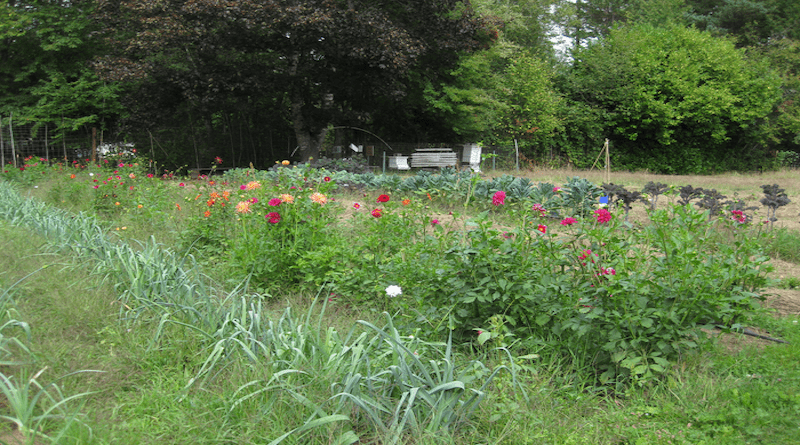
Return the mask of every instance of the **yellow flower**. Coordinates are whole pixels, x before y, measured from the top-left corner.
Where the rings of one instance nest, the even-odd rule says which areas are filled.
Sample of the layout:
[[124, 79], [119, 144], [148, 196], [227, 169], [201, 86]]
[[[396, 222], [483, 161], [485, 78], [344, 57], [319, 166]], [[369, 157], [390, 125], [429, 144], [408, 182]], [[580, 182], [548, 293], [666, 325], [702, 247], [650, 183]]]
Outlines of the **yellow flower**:
[[282, 194], [281, 193], [280, 198], [283, 203], [292, 203], [294, 202], [294, 198], [292, 195], [288, 194]]
[[327, 201], [327, 197], [323, 194], [316, 192], [310, 195], [310, 199], [314, 202], [320, 204], [325, 204]]
[[280, 163], [285, 166], [287, 165], [290, 165], [290, 161], [286, 160], [284, 160]]

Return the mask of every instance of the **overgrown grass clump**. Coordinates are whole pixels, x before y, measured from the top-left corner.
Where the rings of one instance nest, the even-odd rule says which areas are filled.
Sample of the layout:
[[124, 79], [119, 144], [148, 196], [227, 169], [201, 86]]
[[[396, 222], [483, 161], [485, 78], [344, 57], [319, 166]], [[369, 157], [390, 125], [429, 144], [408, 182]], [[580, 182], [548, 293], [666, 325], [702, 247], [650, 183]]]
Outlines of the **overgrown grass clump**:
[[[765, 284], [767, 229], [734, 207], [713, 212], [685, 205], [650, 210], [648, 222], [628, 221], [623, 207], [597, 208], [603, 189], [577, 177], [562, 185], [524, 183], [508, 177], [488, 181], [458, 172], [412, 180], [395, 177], [376, 190], [351, 175], [301, 168], [262, 172], [243, 170], [198, 181], [163, 181], [125, 163], [112, 169], [47, 170], [23, 192], [4, 183], [0, 214], [21, 229], [11, 238], [16, 256], [31, 262], [8, 270], [38, 270], [29, 278], [17, 275], [1, 278], [7, 300], [9, 385], [50, 388], [39, 397], [21, 397], [31, 409], [26, 421], [8, 426], [29, 438], [57, 438], [58, 443], [167, 442], [192, 438], [191, 442], [404, 443], [741, 443], [758, 438], [781, 444], [786, 426], [800, 405], [796, 390], [797, 371], [788, 367], [761, 365], [733, 366], [707, 335], [710, 329], [731, 329], [767, 319], [760, 315], [759, 292]], [[769, 321], [768, 329], [794, 343], [767, 348], [796, 359], [796, 320]], [[81, 323], [76, 335], [64, 336], [65, 324], [52, 323], [54, 309], [67, 307]], [[85, 347], [84, 361], [69, 361], [63, 352], [73, 338]], [[70, 208], [69, 212], [45, 205], [21, 192]], [[69, 282], [55, 297], [52, 282]], [[770, 355], [752, 351], [753, 364]], [[52, 385], [39, 385], [45, 375], [52, 375]], [[44, 368], [54, 373], [28, 378]], [[762, 412], [783, 414], [784, 422]]]

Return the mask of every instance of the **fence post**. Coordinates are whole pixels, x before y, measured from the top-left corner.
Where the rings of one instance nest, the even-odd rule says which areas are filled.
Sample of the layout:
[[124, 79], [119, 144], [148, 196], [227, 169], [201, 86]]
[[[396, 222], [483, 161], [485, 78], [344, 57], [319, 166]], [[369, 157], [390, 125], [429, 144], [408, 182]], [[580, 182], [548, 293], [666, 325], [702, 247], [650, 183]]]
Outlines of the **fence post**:
[[9, 123], [10, 138], [11, 148], [11, 153], [12, 155], [14, 168], [17, 168], [17, 164], [15, 146], [13, 131], [13, 126], [12, 122], [13, 118], [13, 112], [10, 112]]

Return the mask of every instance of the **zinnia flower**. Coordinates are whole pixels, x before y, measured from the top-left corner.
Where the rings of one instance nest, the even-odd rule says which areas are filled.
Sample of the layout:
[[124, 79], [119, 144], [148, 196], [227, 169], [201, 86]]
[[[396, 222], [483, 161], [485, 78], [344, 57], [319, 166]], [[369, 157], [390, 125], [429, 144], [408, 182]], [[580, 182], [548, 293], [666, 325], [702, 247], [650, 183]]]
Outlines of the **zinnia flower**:
[[547, 226], [542, 224], [539, 224], [537, 228], [537, 230], [541, 232], [542, 233], [546, 233], [547, 229]]
[[389, 196], [385, 194], [381, 194], [377, 199], [377, 202], [380, 203], [384, 203], [389, 201], [390, 199], [390, 197]]
[[268, 203], [269, 206], [275, 207], [279, 206], [282, 202], [280, 198], [272, 198]]
[[503, 191], [497, 191], [494, 195], [492, 199], [492, 204], [496, 206], [503, 205], [506, 197], [506, 193]]
[[261, 184], [257, 181], [251, 181], [246, 184], [246, 190], [252, 190], [261, 188]]
[[597, 209], [594, 213], [597, 219], [597, 222], [603, 224], [611, 220], [612, 216], [610, 212], [606, 209], [604, 208], [600, 208], [602, 209]]
[[402, 205], [405, 206], [409, 205], [411, 201], [410, 199], [405, 199], [402, 201]]
[[292, 203], [294, 202], [294, 198], [292, 195], [288, 194], [281, 194], [280, 196], [280, 200], [284, 203]]
[[204, 213], [204, 217], [209, 217], [211, 214], [211, 212], [207, 210]]
[[386, 288], [386, 292], [387, 296], [392, 297], [396, 297], [402, 294], [402, 290], [400, 286], [396, 285], [391, 285]]
[[285, 166], [290, 165], [290, 161], [288, 160], [284, 160], [280, 163]]
[[219, 165], [223, 163], [223, 161], [221, 157], [218, 156], [214, 158], [215, 162], [215, 163]]
[[371, 213], [372, 216], [376, 218], [380, 218], [382, 216], [381, 211], [382, 213], [382, 209], [374, 209]]
[[274, 224], [278, 223], [280, 221], [281, 217], [279, 213], [277, 212], [270, 212], [264, 217], [269, 220], [268, 221], [269, 223]]
[[435, 226], [441, 223], [439, 221], [438, 219], [432, 219], [431, 222], [431, 226]]
[[532, 210], [536, 212], [538, 212], [540, 217], [544, 217], [546, 214], [546, 210], [541, 204], [537, 203], [532, 206]]
[[328, 176], [327, 176], [323, 178], [324, 182], [330, 182], [331, 180], [332, 179]]
[[361, 205], [357, 202], [354, 202], [353, 204], [353, 208], [357, 210], [360, 209]]
[[314, 193], [310, 195], [310, 199], [314, 202], [322, 205], [326, 203], [327, 201], [327, 197], [323, 194], [315, 192], [316, 193]]
[[571, 217], [566, 217], [568, 218], [563, 219], [560, 224], [566, 226], [568, 226], [577, 223], [577, 221], [576, 219]]
[[557, 186], [554, 186], [552, 190], [555, 193], [557, 193], [561, 191], [561, 188]]
[[236, 206], [236, 212], [241, 213], [250, 213], [251, 211], [250, 206], [250, 202], [246, 201], [240, 201]]

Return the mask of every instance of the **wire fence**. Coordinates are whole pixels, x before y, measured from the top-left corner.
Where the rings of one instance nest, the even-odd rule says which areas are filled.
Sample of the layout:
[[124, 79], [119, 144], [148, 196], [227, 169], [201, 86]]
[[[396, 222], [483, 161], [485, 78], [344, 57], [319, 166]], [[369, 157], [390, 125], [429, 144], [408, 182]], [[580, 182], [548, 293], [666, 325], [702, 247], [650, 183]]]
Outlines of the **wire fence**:
[[93, 150], [104, 143], [104, 133], [96, 131], [82, 131], [66, 132], [59, 130], [53, 124], [24, 122], [18, 124], [14, 122], [13, 116], [1, 116], [0, 121], [0, 163], [6, 168], [10, 166], [15, 168], [24, 164], [26, 160], [32, 158], [45, 159], [51, 162], [71, 162], [77, 160], [86, 160], [91, 158]]

